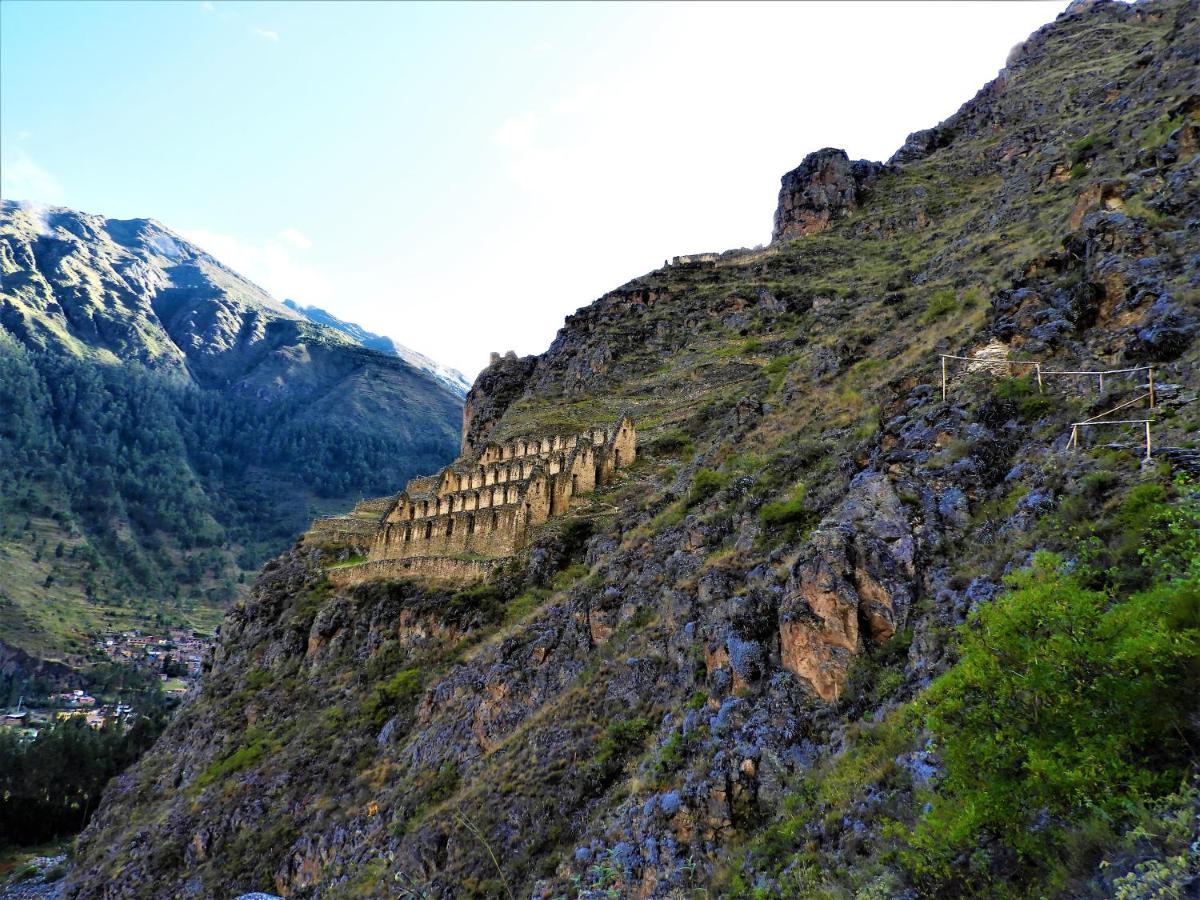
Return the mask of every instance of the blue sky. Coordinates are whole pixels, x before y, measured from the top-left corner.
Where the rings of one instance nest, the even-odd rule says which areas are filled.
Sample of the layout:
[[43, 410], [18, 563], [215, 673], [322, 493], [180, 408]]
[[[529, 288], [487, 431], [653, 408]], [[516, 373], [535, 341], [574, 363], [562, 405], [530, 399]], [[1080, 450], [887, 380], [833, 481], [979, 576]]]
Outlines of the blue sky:
[[1011, 47], [1060, 12], [1066, 3], [510, 4], [135, 2], [4, 2], [0, 3], [0, 171], [4, 197], [58, 204], [118, 218], [152, 217], [192, 239], [278, 296], [319, 305], [474, 375], [493, 351], [542, 352], [567, 314], [676, 254], [762, 244], [769, 236], [779, 177], [812, 149], [839, 145], [856, 157], [886, 159], [910, 132], [944, 119], [1000, 70]]

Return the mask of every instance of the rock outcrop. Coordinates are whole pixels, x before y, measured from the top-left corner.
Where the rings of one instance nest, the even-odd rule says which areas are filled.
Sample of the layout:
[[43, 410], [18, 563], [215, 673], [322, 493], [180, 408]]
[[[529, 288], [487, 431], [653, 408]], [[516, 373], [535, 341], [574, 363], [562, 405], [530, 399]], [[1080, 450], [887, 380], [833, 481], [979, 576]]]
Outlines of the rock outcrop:
[[847, 500], [817, 528], [792, 568], [780, 606], [781, 666], [806, 679], [824, 700], [836, 701], [844, 686], [849, 664], [867, 640], [878, 643], [890, 639], [906, 620], [917, 584], [916, 558], [917, 542], [906, 510], [889, 479], [877, 472], [865, 471], [850, 484]]
[[518, 358], [512, 351], [503, 355], [493, 352], [489, 364], [478, 376], [467, 394], [463, 410], [462, 451], [466, 455], [475, 452], [488, 440], [494, 427], [514, 400], [524, 392], [538, 360], [532, 356]]
[[864, 160], [850, 161], [845, 150], [826, 148], [807, 155], [799, 166], [783, 176], [774, 221], [772, 242], [814, 234], [826, 230], [833, 223], [854, 213], [867, 199], [883, 166], [879, 163]]

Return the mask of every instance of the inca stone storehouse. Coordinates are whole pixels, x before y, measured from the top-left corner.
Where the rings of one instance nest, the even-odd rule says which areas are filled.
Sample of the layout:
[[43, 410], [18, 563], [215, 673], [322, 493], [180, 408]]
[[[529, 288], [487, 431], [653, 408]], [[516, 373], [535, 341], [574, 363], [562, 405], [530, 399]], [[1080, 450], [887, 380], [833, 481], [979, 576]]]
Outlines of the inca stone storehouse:
[[565, 513], [575, 495], [585, 494], [608, 482], [616, 470], [633, 463], [636, 453], [636, 430], [627, 415], [610, 428], [597, 427], [575, 435], [532, 436], [485, 444], [478, 453], [469, 453], [432, 476], [413, 479], [398, 496], [361, 501], [348, 516], [335, 516], [317, 521], [306, 538], [323, 544], [366, 549], [367, 561], [330, 571], [332, 579], [343, 584], [378, 578], [410, 575], [452, 580], [465, 580], [485, 576], [493, 567], [525, 546], [533, 529], [551, 517]]

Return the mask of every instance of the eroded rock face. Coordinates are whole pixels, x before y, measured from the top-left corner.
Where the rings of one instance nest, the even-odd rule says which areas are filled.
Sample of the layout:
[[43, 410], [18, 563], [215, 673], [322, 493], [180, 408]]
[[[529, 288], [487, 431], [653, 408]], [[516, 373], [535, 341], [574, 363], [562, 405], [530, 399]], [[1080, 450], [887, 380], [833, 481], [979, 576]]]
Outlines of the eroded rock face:
[[510, 352], [504, 355], [493, 354], [489, 366], [480, 373], [466, 398], [463, 411], [462, 452], [469, 453], [481, 447], [486, 441], [493, 426], [505, 412], [510, 404], [524, 392], [537, 360], [532, 356], [519, 358]]
[[823, 232], [834, 221], [853, 213], [866, 198], [883, 166], [879, 163], [861, 160], [851, 162], [844, 150], [828, 148], [809, 154], [798, 167], [783, 176], [772, 236], [772, 242]]
[[847, 499], [815, 532], [792, 569], [780, 609], [779, 635], [782, 666], [810, 682], [824, 700], [836, 700], [845, 681], [848, 664], [864, 640], [879, 642], [889, 639], [901, 626], [914, 596], [916, 539], [909, 518], [890, 481], [883, 474], [867, 470], [853, 480]]

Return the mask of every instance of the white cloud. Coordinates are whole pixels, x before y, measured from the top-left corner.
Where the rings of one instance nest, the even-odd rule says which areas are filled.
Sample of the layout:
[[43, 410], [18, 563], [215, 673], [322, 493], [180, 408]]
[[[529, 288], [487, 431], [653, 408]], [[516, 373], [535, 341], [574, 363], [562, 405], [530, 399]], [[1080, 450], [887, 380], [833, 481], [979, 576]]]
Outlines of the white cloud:
[[21, 141], [25, 141], [29, 140], [32, 136], [31, 132], [27, 130], [21, 130], [17, 132], [17, 139]]
[[501, 146], [514, 151], [523, 151], [531, 149], [536, 143], [541, 121], [539, 116], [532, 111], [522, 116], [513, 116], [505, 120], [495, 134], [493, 139]]
[[200, 7], [202, 11], [207, 13], [211, 13], [215, 11], [215, 7], [213, 3], [207, 1], [209, 0], [204, 0], [204, 2], [201, 2]]
[[54, 176], [23, 153], [18, 153], [0, 163], [0, 196], [10, 199], [18, 199], [48, 203], [56, 203], [62, 201], [64, 194], [63, 188]]
[[47, 205], [38, 202], [22, 201], [19, 205], [30, 221], [36, 232], [44, 237], [53, 235], [53, 230], [50, 226], [48, 216], [50, 209]]
[[300, 230], [293, 227], [289, 227], [279, 232], [277, 237], [297, 248], [302, 249], [309, 249], [312, 245], [312, 240]]
[[184, 238], [200, 247], [226, 266], [262, 287], [279, 300], [290, 298], [305, 304], [327, 304], [336, 292], [330, 280], [315, 268], [294, 258], [292, 252], [297, 245], [284, 235], [291, 232], [303, 238], [302, 234], [294, 229], [286, 229], [278, 235], [263, 242], [246, 241], [232, 235], [201, 229], [186, 229], [179, 232]]
[[280, 35], [275, 31], [256, 27], [252, 29], [252, 32], [265, 40], [272, 42], [278, 42], [280, 39]]

